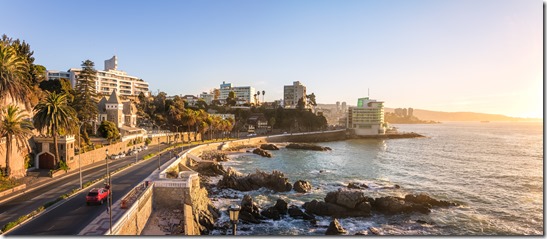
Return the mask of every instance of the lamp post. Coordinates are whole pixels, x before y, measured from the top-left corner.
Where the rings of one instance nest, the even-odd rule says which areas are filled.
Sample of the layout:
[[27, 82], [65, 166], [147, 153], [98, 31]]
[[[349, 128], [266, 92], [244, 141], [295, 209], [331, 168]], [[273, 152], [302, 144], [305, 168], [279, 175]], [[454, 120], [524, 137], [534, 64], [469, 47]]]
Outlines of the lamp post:
[[108, 149], [106, 149], [106, 168], [108, 180], [107, 179], [108, 185], [109, 195], [108, 200], [109, 218], [110, 234], [112, 234], [112, 199], [113, 193], [111, 181], [111, 175], [109, 171], [108, 154]]
[[230, 206], [228, 210], [229, 212], [229, 214], [230, 220], [233, 225], [233, 235], [236, 235], [236, 231], [238, 220], [239, 214], [240, 208], [241, 210], [240, 206], [234, 204]]
[[80, 130], [81, 132], [81, 127], [83, 126], [84, 122], [80, 122], [80, 124], [78, 132], [79, 151], [78, 157], [79, 171], [80, 185], [80, 189], [84, 188], [83, 187], [82, 177], [81, 164], [81, 155], [82, 151], [81, 146], [81, 135]]
[[161, 162], [160, 157], [161, 159], [160, 148], [160, 137], [158, 137], [158, 171], [160, 170], [160, 166]]

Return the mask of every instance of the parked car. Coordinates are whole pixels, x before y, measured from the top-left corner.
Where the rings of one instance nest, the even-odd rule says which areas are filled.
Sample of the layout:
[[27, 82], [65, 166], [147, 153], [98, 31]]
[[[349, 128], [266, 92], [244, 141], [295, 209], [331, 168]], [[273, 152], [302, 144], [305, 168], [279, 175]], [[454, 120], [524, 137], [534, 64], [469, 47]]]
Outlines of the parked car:
[[110, 190], [106, 188], [92, 188], [86, 196], [86, 204], [89, 205], [92, 203], [96, 203], [103, 204], [107, 199], [110, 193]]

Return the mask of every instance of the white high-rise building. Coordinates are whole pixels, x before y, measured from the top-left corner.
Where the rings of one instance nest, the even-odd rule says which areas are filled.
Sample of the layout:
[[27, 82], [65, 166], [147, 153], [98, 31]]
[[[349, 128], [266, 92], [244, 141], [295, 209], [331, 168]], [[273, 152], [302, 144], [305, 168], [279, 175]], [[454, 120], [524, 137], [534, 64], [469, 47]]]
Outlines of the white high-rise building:
[[220, 86], [220, 93], [219, 100], [224, 103], [232, 90], [235, 94], [237, 99], [237, 104], [243, 104], [247, 103], [252, 104], [256, 104], [255, 97], [254, 99], [254, 94], [256, 94], [255, 88], [250, 86], [235, 87], [231, 83], [227, 83], [223, 82]]
[[347, 122], [347, 128], [352, 129], [356, 135], [372, 135], [385, 134], [384, 113], [384, 106], [382, 101], [372, 100], [368, 97], [363, 98], [359, 98], [358, 101], [357, 107], [349, 107], [348, 111]]
[[[103, 71], [97, 69], [97, 76], [96, 92], [105, 95], [110, 95], [115, 89], [119, 95], [133, 96], [137, 96], [142, 92], [145, 96], [149, 96], [149, 83], [137, 77], [128, 75], [123, 71], [117, 70], [117, 57], [113, 56], [111, 59], [105, 60], [105, 67]], [[70, 81], [73, 87], [75, 87], [78, 77], [82, 70], [81, 68], [70, 68], [67, 72], [57, 71], [47, 71], [48, 80], [52, 80], [62, 78], [68, 78]]]
[[214, 99], [214, 94], [212, 93], [202, 92], [199, 97], [200, 98], [204, 100], [208, 105], [210, 105]]
[[300, 98], [304, 99], [303, 100], [305, 105], [307, 105], [306, 98], [306, 87], [303, 85], [298, 81], [294, 81], [292, 85], [285, 85], [284, 88], [284, 107], [287, 108], [296, 108], [297, 105]]

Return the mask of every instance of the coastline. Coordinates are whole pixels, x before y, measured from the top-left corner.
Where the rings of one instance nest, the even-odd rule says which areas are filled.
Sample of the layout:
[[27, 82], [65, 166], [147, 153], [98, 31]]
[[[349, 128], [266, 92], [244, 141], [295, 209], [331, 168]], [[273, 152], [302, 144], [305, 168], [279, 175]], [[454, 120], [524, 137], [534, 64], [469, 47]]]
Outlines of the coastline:
[[[223, 142], [207, 146], [200, 150], [194, 151], [194, 155], [201, 155], [212, 150], [224, 153], [229, 157], [228, 161], [232, 161], [235, 156], [251, 153], [252, 148], [259, 148], [263, 144], [275, 144], [283, 148], [291, 142], [308, 143], [336, 141], [341, 141], [349, 139], [363, 138], [370, 139], [392, 139], [407, 138], [426, 137], [416, 133], [402, 133], [362, 137], [349, 135], [346, 130], [339, 130], [341, 131], [302, 133], [259, 137]], [[218, 183], [223, 177], [222, 173], [215, 176], [199, 173], [200, 180], [209, 193], [207, 197], [216, 204], [219, 210], [226, 211], [226, 202], [236, 203], [240, 203], [243, 196], [254, 192], [248, 191], [241, 191], [233, 189], [226, 190], [219, 187]], [[224, 234], [227, 233], [226, 222], [226, 215], [222, 215], [215, 224], [216, 233]], [[308, 226], [318, 229], [321, 230], [327, 225], [317, 227], [315, 223]], [[287, 220], [291, 221], [296, 219], [286, 216], [283, 220]], [[296, 205], [292, 204], [304, 212], [302, 205]], [[296, 178], [290, 178], [291, 183], [299, 179]], [[381, 188], [391, 190], [393, 187], [383, 187]], [[265, 206], [260, 208], [260, 210], [266, 210]], [[342, 188], [346, 188], [346, 186], [338, 185]], [[214, 160], [218, 163], [224, 161]], [[260, 189], [259, 191], [264, 190], [268, 189]], [[270, 172], [262, 172], [268, 174]], [[281, 194], [286, 196], [286, 193]], [[199, 168], [199, 166], [193, 169]]]

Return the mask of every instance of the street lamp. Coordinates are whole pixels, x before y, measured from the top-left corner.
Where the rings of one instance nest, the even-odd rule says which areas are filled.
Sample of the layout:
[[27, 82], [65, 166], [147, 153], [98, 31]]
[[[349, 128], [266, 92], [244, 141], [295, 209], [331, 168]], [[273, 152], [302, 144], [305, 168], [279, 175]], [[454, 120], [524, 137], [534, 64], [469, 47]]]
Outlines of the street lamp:
[[160, 170], [160, 166], [161, 162], [160, 163], [161, 159], [160, 161], [161, 156], [160, 151], [160, 137], [159, 135], [157, 139], [158, 141], [158, 170]]
[[108, 149], [106, 149], [106, 168], [108, 180], [107, 179], [108, 185], [109, 194], [108, 201], [109, 217], [110, 233], [112, 236], [112, 202], [113, 192], [111, 180], [111, 175], [109, 171], [108, 154]]
[[81, 132], [81, 127], [83, 126], [84, 122], [80, 122], [80, 124], [78, 132], [79, 151], [78, 159], [79, 169], [80, 185], [80, 189], [84, 188], [83, 187], [82, 177], [81, 166], [81, 156], [82, 152], [81, 143], [81, 135], [80, 130]]
[[239, 212], [241, 208], [238, 205], [234, 204], [230, 206], [228, 210], [229, 212], [229, 214], [230, 220], [233, 225], [233, 235], [236, 235], [236, 230], [238, 222]]

